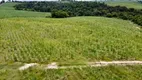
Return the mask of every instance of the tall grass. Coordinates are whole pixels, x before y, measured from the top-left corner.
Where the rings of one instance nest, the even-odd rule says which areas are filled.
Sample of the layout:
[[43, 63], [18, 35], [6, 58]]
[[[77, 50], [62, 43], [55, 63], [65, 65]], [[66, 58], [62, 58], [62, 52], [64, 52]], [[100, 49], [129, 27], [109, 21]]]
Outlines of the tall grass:
[[51, 80], [141, 80], [142, 78], [142, 73], [141, 75], [142, 70], [142, 66], [108, 66], [108, 67], [92, 68], [75, 69], [61, 70], [49, 70], [39, 71], [35, 69], [31, 69], [24, 71], [23, 71], [21, 75], [25, 76], [22, 78], [24, 79], [35, 79], [44, 80], [42, 79]]
[[142, 66], [140, 65], [137, 65], [133, 66], [115, 66], [99, 67], [93, 68], [87, 67], [89, 68], [75, 69], [68, 69], [62, 70], [64, 69], [54, 70], [41, 70], [40, 68], [40, 70], [35, 68], [31, 68], [27, 70], [23, 71], [19, 71], [15, 69], [16, 70], [12, 69], [0, 69], [0, 80], [141, 80], [142, 78]]
[[100, 17], [73, 17], [75, 18], [59, 19], [54, 19], [46, 18], [48, 19], [40, 18], [21, 18], [5, 19], [1, 19], [0, 22], [0, 55], [1, 61], [10, 62], [8, 61], [16, 62], [14, 61], [27, 62], [37, 62], [46, 63], [55, 61], [59, 62], [72, 63], [88, 61], [109, 60], [142, 60], [142, 34], [141, 30], [136, 28], [136, 27], [140, 27], [128, 21], [121, 20], [117, 19], [111, 19]]

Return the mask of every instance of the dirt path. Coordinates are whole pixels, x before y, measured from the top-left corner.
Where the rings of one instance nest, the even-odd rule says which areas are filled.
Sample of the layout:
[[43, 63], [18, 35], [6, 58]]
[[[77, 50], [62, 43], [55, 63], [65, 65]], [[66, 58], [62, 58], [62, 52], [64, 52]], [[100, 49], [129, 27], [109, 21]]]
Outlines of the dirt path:
[[[56, 62], [50, 63], [52, 64], [47, 64], [47, 66], [43, 69], [66, 69], [79, 68], [92, 67], [101, 67], [111, 65], [142, 65], [142, 61], [108, 61], [110, 62], [104, 61], [100, 61], [98, 62], [89, 62], [85, 64], [87, 65], [77, 65], [63, 66], [58, 66]], [[32, 67], [39, 64], [36, 63], [32, 63], [30, 64], [26, 64], [18, 69], [20, 70], [24, 70], [30, 68], [28, 67]]]
[[22, 71], [23, 70], [25, 70], [31, 67], [38, 65], [37, 63], [29, 63], [31, 64], [26, 64], [18, 69]]
[[89, 62], [85, 65], [78, 65], [74, 66], [76, 65], [66, 66], [58, 66], [55, 62], [54, 64], [52, 63], [47, 66], [46, 69], [65, 69], [74, 68], [78, 68], [91, 67], [101, 67], [111, 65], [142, 65], [142, 61], [112, 61], [108, 62], [104, 61], [99, 61], [101, 62]]

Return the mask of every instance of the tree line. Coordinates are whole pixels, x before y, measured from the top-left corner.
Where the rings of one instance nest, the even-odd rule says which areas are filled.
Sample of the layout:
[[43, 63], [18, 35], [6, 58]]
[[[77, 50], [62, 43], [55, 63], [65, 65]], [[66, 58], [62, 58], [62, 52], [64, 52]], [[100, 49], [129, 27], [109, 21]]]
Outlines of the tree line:
[[142, 3], [142, 1], [137, 1], [140, 3]]
[[5, 3], [5, 0], [2, 0], [0, 3], [0, 4]]
[[52, 17], [58, 18], [62, 17], [66, 17], [81, 16], [102, 16], [111, 18], [113, 17], [122, 19], [126, 20], [130, 20], [135, 23], [142, 26], [142, 9], [126, 8], [128, 7], [122, 6], [108, 6], [107, 4], [99, 2], [23, 2], [23, 3], [15, 5], [15, 9], [20, 10], [28, 10], [33, 11], [46, 12], [50, 12], [52, 13]]

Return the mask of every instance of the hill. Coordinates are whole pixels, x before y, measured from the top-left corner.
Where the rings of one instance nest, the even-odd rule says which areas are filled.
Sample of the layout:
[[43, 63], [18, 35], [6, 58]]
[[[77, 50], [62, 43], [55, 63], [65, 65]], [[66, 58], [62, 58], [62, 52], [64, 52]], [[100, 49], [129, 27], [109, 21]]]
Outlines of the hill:
[[120, 5], [121, 6], [125, 6], [129, 8], [142, 9], [142, 4], [141, 3], [132, 1], [133, 2], [129, 1], [109, 1], [105, 3], [111, 6], [116, 6]]
[[[103, 61], [126, 60], [142, 60], [142, 29], [138, 28], [141, 27], [129, 21], [118, 19], [113, 18], [97, 17], [88, 16], [84, 17], [58, 18], [45, 18], [45, 16], [49, 16], [49, 13], [40, 12], [24, 11], [20, 11], [14, 10], [12, 6], [18, 3], [7, 3], [0, 6], [0, 65], [0, 80], [142, 80], [142, 65], [131, 65], [127, 66], [121, 65], [120, 66], [116, 65], [112, 65], [97, 67], [76, 68], [72, 69], [45, 69], [49, 63], [56, 62], [60, 65], [83, 65], [87, 62]], [[19, 68], [27, 63], [38, 63], [39, 65], [30, 68], [19, 72]]]
[[0, 18], [5, 18], [18, 17], [43, 17], [50, 16], [50, 13], [45, 13], [37, 12], [27, 11], [23, 11], [15, 10], [13, 6], [19, 3], [5, 3], [1, 5], [0, 6]]

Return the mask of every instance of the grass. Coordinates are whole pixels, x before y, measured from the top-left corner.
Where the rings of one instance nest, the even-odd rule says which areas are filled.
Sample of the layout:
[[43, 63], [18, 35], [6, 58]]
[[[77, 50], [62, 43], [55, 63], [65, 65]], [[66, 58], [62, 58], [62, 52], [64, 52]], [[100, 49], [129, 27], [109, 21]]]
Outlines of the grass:
[[105, 3], [111, 6], [116, 6], [120, 5], [121, 6], [125, 6], [129, 8], [131, 8], [142, 9], [142, 4], [137, 2], [129, 1], [109, 1]]
[[8, 62], [12, 61], [13, 62], [37, 62], [46, 63], [55, 61], [57, 62], [74, 63], [88, 61], [110, 60], [142, 60], [142, 30], [135, 28], [140, 26], [138, 26], [129, 21], [122, 20], [118, 19], [112, 19], [100, 17], [75, 17], [71, 18], [60, 19], [48, 18], [21, 18], [1, 19], [0, 22], [0, 55], [0, 61]]
[[36, 67], [23, 71], [18, 71], [18, 68], [23, 65], [24, 62], [29, 63], [33, 62], [42, 63], [48, 63], [56, 61], [62, 64], [81, 64], [88, 61], [111, 60], [142, 60], [142, 30], [136, 27], [141, 27], [129, 21], [122, 20], [118, 19], [112, 19], [100, 17], [75, 17], [62, 19], [46, 18], [44, 17], [51, 15], [48, 13], [35, 12], [27, 11], [20, 11], [14, 10], [13, 6], [18, 3], [5, 3], [0, 6], [0, 65], [0, 80], [142, 80], [142, 65], [126, 66], [111, 66], [91, 68], [76, 69], [56, 70], [43, 70]]
[[0, 6], [0, 18], [6, 18], [19, 17], [43, 17], [50, 16], [50, 13], [37, 12], [27, 11], [23, 11], [15, 10], [13, 6], [19, 3], [5, 3], [1, 5]]
[[22, 63], [19, 62], [15, 63], [0, 63], [0, 80], [20, 80], [19, 77], [21, 77], [16, 75], [20, 74], [18, 72], [18, 68], [24, 64]]
[[61, 70], [63, 69], [55, 70], [40, 70], [35, 68], [31, 68], [27, 70], [23, 71], [19, 71], [12, 69], [5, 69], [7, 70], [0, 69], [0, 80], [141, 80], [142, 78], [142, 66], [138, 65], [134, 65], [136, 66], [113, 66], [101, 67], [91, 68], [75, 69], [69, 69]]

